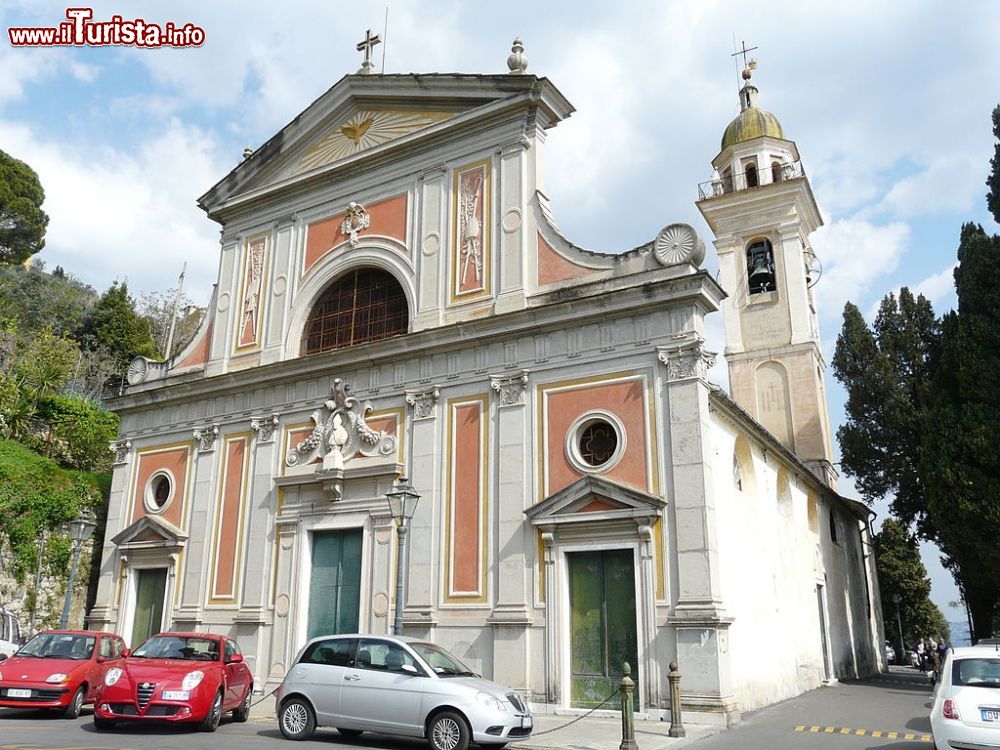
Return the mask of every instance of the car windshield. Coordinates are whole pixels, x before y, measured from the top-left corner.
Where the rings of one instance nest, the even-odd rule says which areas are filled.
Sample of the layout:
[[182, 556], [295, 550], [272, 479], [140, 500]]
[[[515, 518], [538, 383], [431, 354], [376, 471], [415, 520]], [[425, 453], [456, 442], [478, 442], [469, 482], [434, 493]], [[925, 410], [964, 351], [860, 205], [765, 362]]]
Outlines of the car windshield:
[[32, 638], [15, 654], [20, 657], [53, 658], [80, 660], [88, 660], [93, 653], [96, 637], [87, 635], [58, 633], [41, 633]]
[[1000, 658], [977, 658], [958, 659], [953, 663], [952, 672], [952, 681], [954, 686], [961, 686], [995, 688], [1000, 688]]
[[218, 640], [201, 637], [167, 636], [154, 636], [138, 647], [132, 654], [132, 658], [152, 658], [203, 661], [217, 661], [219, 657], [219, 644]]
[[479, 676], [473, 672], [456, 657], [441, 647], [428, 643], [410, 643], [408, 644], [439, 676]]

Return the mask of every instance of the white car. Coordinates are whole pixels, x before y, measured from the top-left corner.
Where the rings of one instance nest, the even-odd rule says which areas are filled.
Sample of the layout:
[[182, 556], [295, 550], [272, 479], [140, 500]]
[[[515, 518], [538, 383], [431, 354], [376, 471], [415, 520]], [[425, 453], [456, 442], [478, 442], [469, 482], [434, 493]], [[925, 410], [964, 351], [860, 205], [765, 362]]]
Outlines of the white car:
[[960, 647], [949, 651], [943, 666], [930, 717], [934, 743], [937, 750], [956, 750], [962, 748], [1000, 748], [1000, 649], [993, 646]]
[[333, 726], [348, 740], [366, 732], [427, 738], [432, 750], [467, 750], [471, 741], [488, 750], [498, 750], [509, 742], [527, 740], [532, 734], [533, 720], [525, 699], [505, 686], [483, 679], [475, 674], [456, 657], [439, 646], [413, 638], [357, 634], [323, 636], [308, 642], [276, 691], [278, 724], [285, 739], [308, 740], [318, 726]]
[[0, 660], [5, 659], [17, 651], [21, 644], [21, 634], [19, 622], [16, 616], [12, 613], [0, 609]]

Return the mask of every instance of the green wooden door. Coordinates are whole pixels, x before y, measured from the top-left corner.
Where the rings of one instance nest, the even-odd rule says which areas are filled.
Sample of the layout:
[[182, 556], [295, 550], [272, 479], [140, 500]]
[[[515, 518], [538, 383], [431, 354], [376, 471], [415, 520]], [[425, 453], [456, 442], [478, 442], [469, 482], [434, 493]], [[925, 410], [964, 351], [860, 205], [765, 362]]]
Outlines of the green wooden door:
[[159, 633], [162, 627], [162, 621], [167, 572], [167, 568], [136, 569], [136, 601], [130, 645], [133, 649], [152, 635]]
[[309, 599], [308, 638], [320, 635], [358, 632], [361, 579], [362, 547], [362, 529], [344, 531], [316, 532], [312, 535], [312, 567]]
[[[637, 681], [635, 696], [641, 695], [638, 687], [635, 580], [633, 550], [607, 550], [567, 554], [569, 573], [571, 620], [571, 706], [588, 708], [596, 706], [618, 688], [622, 675], [622, 664], [627, 661], [631, 665], [633, 678]], [[613, 710], [621, 705], [613, 701], [605, 707]]]

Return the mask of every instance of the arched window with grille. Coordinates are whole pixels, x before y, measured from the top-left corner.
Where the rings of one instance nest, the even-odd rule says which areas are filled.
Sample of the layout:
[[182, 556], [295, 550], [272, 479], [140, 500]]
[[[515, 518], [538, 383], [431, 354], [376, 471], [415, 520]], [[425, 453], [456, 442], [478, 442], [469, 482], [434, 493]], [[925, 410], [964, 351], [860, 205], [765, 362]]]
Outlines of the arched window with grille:
[[300, 354], [305, 355], [337, 349], [405, 334], [408, 328], [408, 307], [404, 291], [398, 281], [389, 273], [375, 268], [361, 268], [349, 272], [336, 281], [322, 293], [309, 314], [302, 336]]

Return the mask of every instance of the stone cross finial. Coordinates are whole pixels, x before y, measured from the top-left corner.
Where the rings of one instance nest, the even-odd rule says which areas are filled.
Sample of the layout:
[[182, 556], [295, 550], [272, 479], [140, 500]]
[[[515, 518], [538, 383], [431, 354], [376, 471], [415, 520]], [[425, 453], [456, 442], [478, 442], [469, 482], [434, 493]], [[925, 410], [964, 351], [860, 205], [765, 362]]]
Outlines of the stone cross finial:
[[365, 39], [357, 43], [356, 50], [364, 52], [364, 57], [363, 64], [357, 73], [366, 75], [374, 73], [374, 66], [371, 60], [371, 54], [374, 47], [382, 42], [381, 38], [378, 34], [372, 35], [371, 30], [367, 29]]
[[507, 60], [507, 65], [511, 74], [518, 75], [526, 73], [528, 65], [528, 60], [524, 55], [524, 46], [521, 38], [516, 38], [513, 42], [510, 55]]

